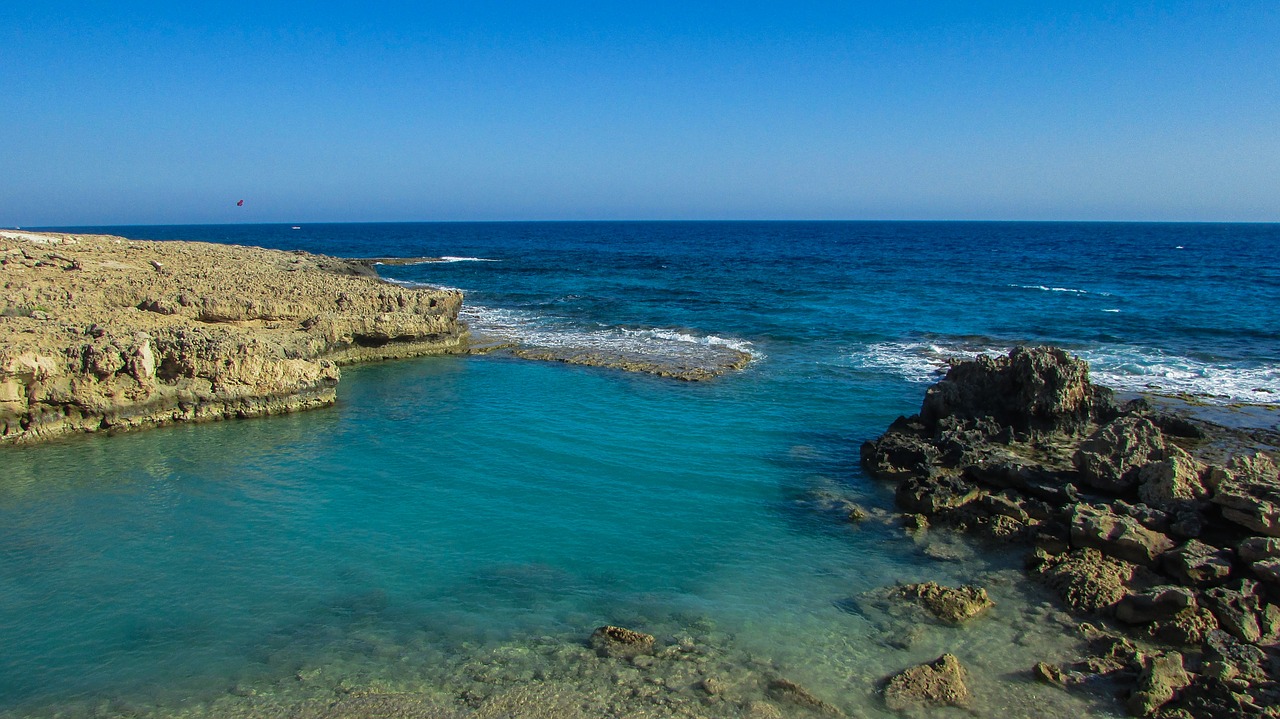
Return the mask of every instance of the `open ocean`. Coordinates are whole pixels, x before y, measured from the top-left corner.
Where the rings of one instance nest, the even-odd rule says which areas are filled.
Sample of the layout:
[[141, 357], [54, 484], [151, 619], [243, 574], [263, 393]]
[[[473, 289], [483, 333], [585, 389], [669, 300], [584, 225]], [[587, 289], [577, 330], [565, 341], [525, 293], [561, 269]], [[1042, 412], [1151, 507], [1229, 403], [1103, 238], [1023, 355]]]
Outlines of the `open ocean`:
[[[1207, 403], [1280, 405], [1280, 225], [1190, 224], [808, 222], [598, 222], [184, 226], [73, 228], [141, 239], [203, 240], [356, 257], [433, 255], [448, 262], [378, 268], [388, 280], [461, 288], [465, 317], [478, 335], [541, 347], [619, 348], [665, 358], [740, 348], [753, 356], [746, 369], [703, 383], [495, 356], [427, 358], [345, 368], [336, 407], [286, 417], [209, 424], [0, 450], [0, 713], [86, 715], [200, 705], [312, 678], [321, 693], [345, 680], [445, 686], [478, 657], [583, 640], [600, 624], [616, 623], [669, 638], [699, 631], [734, 657], [765, 663], [850, 713], [887, 714], [872, 696], [878, 678], [951, 650], [970, 668], [981, 714], [1068, 717], [1123, 714], [1109, 699], [1069, 695], [1030, 682], [1031, 664], [1067, 658], [1076, 647], [1045, 597], [1019, 580], [1017, 554], [970, 550], [941, 536], [921, 542], [878, 520], [851, 526], [829, 508], [833, 497], [890, 510], [892, 489], [867, 478], [857, 464], [859, 445], [917, 407], [949, 357], [1004, 351], [1019, 343], [1056, 343], [1090, 360], [1095, 381], [1121, 390], [1194, 395]], [[998, 603], [990, 616], [964, 628], [926, 627], [907, 645], [885, 639], [887, 620], [852, 608], [857, 594], [899, 581], [982, 582]]]

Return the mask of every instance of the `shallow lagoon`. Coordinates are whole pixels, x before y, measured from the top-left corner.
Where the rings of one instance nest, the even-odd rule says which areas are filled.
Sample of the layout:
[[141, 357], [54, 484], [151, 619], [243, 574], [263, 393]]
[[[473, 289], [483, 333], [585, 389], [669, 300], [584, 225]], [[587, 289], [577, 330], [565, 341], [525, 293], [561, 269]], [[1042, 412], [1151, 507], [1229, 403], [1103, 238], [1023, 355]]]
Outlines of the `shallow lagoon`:
[[[230, 710], [378, 689], [414, 692], [446, 704], [471, 691], [475, 665], [508, 667], [485, 686], [492, 695], [532, 686], [605, 696], [628, 683], [610, 662], [590, 655], [582, 644], [595, 626], [614, 622], [653, 633], [667, 646], [691, 641], [738, 693], [708, 705], [689, 674], [689, 686], [666, 690], [704, 711], [739, 713], [764, 677], [785, 676], [848, 711], [877, 712], [873, 683], [884, 675], [951, 650], [969, 664], [982, 705], [1045, 715], [1037, 702], [1047, 691], [1064, 716], [1099, 706], [1029, 682], [1027, 671], [1036, 660], [1063, 657], [1075, 648], [1062, 618], [1017, 583], [1012, 557], [976, 558], [956, 544], [958, 562], [931, 558], [898, 527], [874, 519], [854, 526], [823, 506], [823, 497], [846, 496], [870, 508], [887, 507], [892, 493], [863, 479], [855, 464], [857, 440], [885, 422], [873, 403], [825, 403], [775, 386], [790, 380], [751, 370], [716, 383], [695, 384], [494, 357], [424, 359], [347, 370], [337, 407], [293, 416], [193, 426], [5, 450], [5, 478], [0, 487], [0, 632], [6, 649], [0, 671], [4, 710], [22, 714]], [[999, 603], [991, 616], [963, 629], [924, 625], [905, 647], [889, 618], [850, 610], [849, 598], [888, 583], [927, 579], [983, 582]], [[590, 670], [569, 682], [565, 672], [576, 665]]]

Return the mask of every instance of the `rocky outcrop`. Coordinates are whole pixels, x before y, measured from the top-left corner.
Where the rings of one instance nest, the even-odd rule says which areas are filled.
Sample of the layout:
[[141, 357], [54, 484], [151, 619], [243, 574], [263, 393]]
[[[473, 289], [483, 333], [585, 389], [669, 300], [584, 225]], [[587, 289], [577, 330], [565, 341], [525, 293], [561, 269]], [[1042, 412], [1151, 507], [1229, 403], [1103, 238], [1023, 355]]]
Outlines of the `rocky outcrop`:
[[984, 588], [971, 585], [957, 588], [940, 585], [934, 582], [904, 585], [895, 589], [891, 596], [916, 600], [935, 616], [946, 622], [956, 624], [962, 623], [984, 612], [994, 605]]
[[[1280, 693], [1280, 659], [1250, 663], [1257, 671], [1220, 676], [1199, 660], [1217, 651], [1210, 644], [1245, 647], [1235, 653], [1266, 652], [1280, 637], [1280, 471], [1266, 444], [1227, 429], [1158, 412], [1140, 400], [1118, 406], [1106, 391], [1090, 384], [1085, 363], [1053, 348], [1018, 348], [1005, 357], [958, 363], [926, 394], [919, 415], [897, 419], [883, 436], [862, 446], [863, 465], [871, 475], [894, 484], [895, 497], [908, 526], [949, 527], [1005, 542], [1022, 541], [1032, 545], [1027, 572], [1057, 591], [1072, 611], [1113, 616], [1162, 650], [1126, 660], [1126, 681], [1134, 682], [1129, 709], [1143, 715], [1175, 709], [1193, 716], [1251, 715]], [[1064, 668], [1044, 665], [1037, 672], [1044, 680], [1067, 685], [1096, 671], [1085, 665]], [[1235, 446], [1235, 456], [1224, 455], [1223, 446]]]
[[589, 638], [589, 645], [602, 657], [629, 658], [645, 654], [651, 654], [654, 650], [655, 640], [654, 636], [625, 628], [611, 625], [598, 627]]
[[49, 235], [0, 232], [0, 442], [31, 442], [71, 433], [152, 426], [171, 422], [262, 415], [299, 410], [333, 403], [342, 363], [467, 351], [467, 331], [456, 319], [462, 298], [458, 291], [404, 288], [380, 281], [368, 268], [324, 256], [191, 242], [144, 242], [104, 236]]
[[966, 671], [958, 658], [951, 654], [944, 654], [934, 661], [911, 667], [887, 679], [883, 691], [885, 702], [889, 710], [898, 711], [943, 706], [967, 707], [973, 699], [965, 682]]

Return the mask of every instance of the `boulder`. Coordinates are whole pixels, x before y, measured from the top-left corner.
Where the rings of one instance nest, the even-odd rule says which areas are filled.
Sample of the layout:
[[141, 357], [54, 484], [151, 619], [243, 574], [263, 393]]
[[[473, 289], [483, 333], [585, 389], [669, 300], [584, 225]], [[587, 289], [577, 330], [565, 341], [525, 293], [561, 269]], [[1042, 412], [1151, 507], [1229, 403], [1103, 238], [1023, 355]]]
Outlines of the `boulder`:
[[1052, 556], [1040, 550], [1034, 551], [1028, 566], [1028, 571], [1057, 592], [1067, 605], [1075, 612], [1096, 612], [1114, 605], [1128, 594], [1128, 584], [1133, 578], [1137, 567], [1127, 562], [1105, 556], [1094, 548], [1075, 549], [1067, 554]]
[[1192, 647], [1197, 647], [1203, 643], [1208, 633], [1219, 628], [1218, 621], [1211, 611], [1203, 607], [1185, 609], [1168, 620], [1158, 620], [1147, 626], [1151, 636], [1174, 645]]
[[1071, 541], [1077, 546], [1094, 548], [1119, 559], [1147, 566], [1155, 566], [1160, 555], [1174, 547], [1174, 542], [1167, 535], [1148, 529], [1133, 517], [1117, 515], [1106, 505], [1095, 506], [1080, 504], [1075, 507], [1071, 522]]
[[1177, 446], [1166, 446], [1165, 459], [1141, 466], [1138, 472], [1139, 496], [1145, 504], [1170, 512], [1176, 512], [1194, 508], [1208, 498], [1209, 491], [1200, 479], [1205, 467]]
[[1161, 558], [1162, 565], [1169, 574], [1183, 584], [1199, 586], [1209, 585], [1226, 580], [1232, 571], [1232, 551], [1225, 549], [1219, 549], [1193, 538], [1175, 549], [1165, 553]]
[[1250, 537], [1240, 542], [1236, 549], [1241, 560], [1245, 562], [1254, 562], [1264, 559], [1280, 557], [1280, 538], [1262, 537]]
[[887, 679], [883, 692], [885, 701], [889, 709], [896, 711], [942, 706], [967, 707], [973, 699], [965, 683], [966, 670], [953, 654], [944, 654], [935, 661], [911, 667]]
[[1280, 587], [1280, 557], [1275, 558], [1263, 559], [1252, 563], [1250, 567], [1256, 577], [1261, 581], [1269, 585]]
[[1093, 386], [1088, 377], [1088, 363], [1057, 348], [1045, 347], [1017, 347], [1006, 357], [980, 356], [974, 360], [954, 364], [943, 379], [927, 391], [920, 415], [926, 426], [933, 428], [944, 418], [979, 419], [990, 418], [1000, 425], [1011, 428], [1018, 434], [1033, 436], [1061, 432], [1072, 434], [1079, 432], [1098, 414], [1107, 412], [1112, 406], [1110, 391]]
[[947, 587], [933, 582], [900, 586], [894, 591], [893, 596], [918, 600], [923, 606], [936, 616], [944, 621], [957, 624], [968, 620], [984, 612], [995, 604], [989, 598], [985, 589], [971, 585], [958, 588]]
[[1183, 666], [1183, 656], [1177, 652], [1169, 652], [1147, 658], [1136, 685], [1127, 702], [1127, 707], [1132, 715], [1142, 717], [1148, 716], [1173, 699], [1177, 692], [1190, 684], [1191, 678]]
[[1161, 586], [1149, 589], [1143, 592], [1127, 595], [1115, 607], [1116, 617], [1122, 621], [1133, 624], [1144, 624], [1160, 620], [1170, 620], [1185, 610], [1194, 610], [1197, 605], [1194, 593], [1185, 587]]
[[1256, 582], [1242, 579], [1229, 586], [1214, 587], [1203, 592], [1204, 604], [1212, 611], [1224, 630], [1244, 641], [1252, 643], [1258, 642], [1262, 636], [1261, 628], [1258, 621], [1258, 613], [1261, 608], [1261, 599], [1258, 593]]
[[589, 644], [601, 657], [629, 658], [644, 654], [651, 654], [654, 648], [655, 638], [651, 635], [616, 626], [606, 625], [598, 628], [594, 631], [589, 640]]
[[1205, 476], [1212, 485], [1213, 493], [1212, 501], [1221, 507], [1223, 517], [1250, 530], [1271, 537], [1280, 537], [1280, 471], [1273, 460], [1265, 455], [1260, 454], [1250, 457], [1234, 457], [1225, 471], [1214, 471]]
[[1121, 416], [1104, 425], [1081, 443], [1074, 457], [1074, 462], [1083, 482], [1095, 488], [1114, 493], [1125, 493], [1137, 487], [1141, 468], [1150, 463], [1164, 461], [1167, 457], [1167, 449], [1159, 429], [1148, 419], [1135, 416]]

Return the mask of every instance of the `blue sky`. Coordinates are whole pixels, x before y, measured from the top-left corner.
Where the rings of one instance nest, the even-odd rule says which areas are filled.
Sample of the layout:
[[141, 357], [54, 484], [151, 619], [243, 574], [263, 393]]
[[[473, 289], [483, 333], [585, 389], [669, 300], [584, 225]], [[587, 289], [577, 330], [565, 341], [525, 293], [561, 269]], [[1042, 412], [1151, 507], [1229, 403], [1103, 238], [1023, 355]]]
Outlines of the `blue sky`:
[[0, 225], [543, 219], [1036, 219], [1280, 221], [1280, 2], [1268, 1], [1129, 3], [663, 3], [365, 3], [364, 7], [318, 3], [58, 3], [0, 4], [0, 159]]

